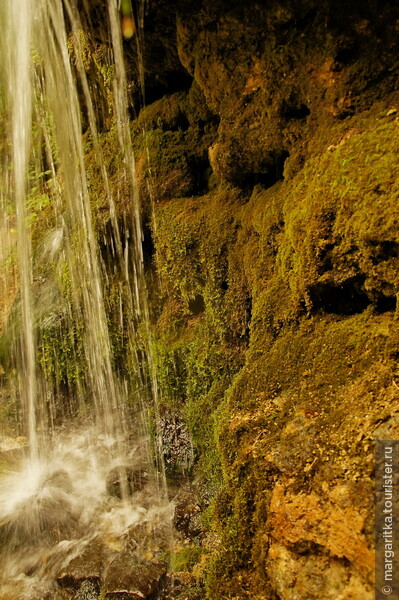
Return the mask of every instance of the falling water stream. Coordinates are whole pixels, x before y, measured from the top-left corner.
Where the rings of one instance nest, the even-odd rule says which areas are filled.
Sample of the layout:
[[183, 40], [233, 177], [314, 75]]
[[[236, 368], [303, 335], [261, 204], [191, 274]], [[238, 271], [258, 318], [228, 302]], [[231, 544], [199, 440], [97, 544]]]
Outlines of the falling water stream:
[[[114, 125], [117, 132], [124, 171], [124, 184], [129, 190], [131, 210], [122, 237], [99, 139], [96, 106], [83, 62], [82, 24], [75, 0], [4, 0], [0, 9], [4, 35], [1, 43], [2, 117], [7, 123], [0, 174], [2, 234], [8, 231], [8, 241], [0, 259], [12, 258], [16, 235], [18, 290], [14, 303], [9, 354], [14, 385], [13, 393], [20, 404], [22, 429], [16, 442], [10, 436], [1, 438], [0, 489], [0, 598], [62, 598], [59, 584], [80, 558], [99, 546], [104, 560], [93, 578], [101, 584], [119, 556], [133, 547], [137, 549], [136, 563], [156, 554], [154, 545], [164, 550], [171, 510], [163, 491], [161, 462], [150, 442], [144, 416], [146, 401], [156, 413], [157, 392], [149, 341], [148, 311], [144, 281], [139, 204], [127, 110], [127, 86], [123, 60], [118, 1], [108, 0], [109, 44], [109, 68], [113, 78]], [[107, 276], [99, 248], [82, 137], [82, 102], [87, 116], [90, 143], [99, 163], [103, 187], [106, 193], [114, 259], [123, 275], [123, 287], [130, 292], [120, 299], [121, 323], [127, 323], [130, 342], [141, 330], [141, 350], [133, 353], [138, 364], [135, 376], [136, 400], [131, 399], [132, 386], [114, 368], [103, 282]], [[46, 328], [53, 327], [62, 319], [60, 335], [71, 337], [71, 362], [79, 360], [85, 371], [67, 385], [53, 385], [43, 373], [43, 357], [38, 357], [38, 346]], [[32, 237], [40, 203], [49, 204], [50, 222], [38, 245]], [[77, 329], [81, 338], [81, 347], [76, 343]]]

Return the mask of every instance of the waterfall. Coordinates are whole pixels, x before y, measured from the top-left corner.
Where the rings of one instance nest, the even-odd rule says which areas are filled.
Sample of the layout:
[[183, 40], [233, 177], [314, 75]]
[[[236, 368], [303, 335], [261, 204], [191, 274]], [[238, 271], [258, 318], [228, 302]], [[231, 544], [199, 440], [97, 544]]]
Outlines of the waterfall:
[[[88, 18], [76, 0], [6, 0], [0, 10], [6, 33], [1, 45], [1, 116], [7, 134], [1, 164], [1, 230], [7, 230], [8, 223], [16, 222], [18, 258], [14, 265], [17, 293], [2, 335], [10, 394], [20, 406], [21, 422], [10, 425], [10, 434], [0, 439], [0, 579], [0, 593], [38, 599], [54, 592], [55, 580], [93, 544], [102, 545], [102, 555], [113, 556], [105, 540], [112, 533], [122, 551], [133, 527], [143, 523], [164, 551], [168, 535], [171, 510], [164, 495], [162, 463], [156, 441], [157, 388], [152, 355], [143, 263], [140, 209], [128, 115], [128, 91], [123, 59], [120, 15], [116, 0], [108, 1], [109, 33], [102, 73], [109, 95], [104, 102], [111, 125], [99, 127], [98, 89], [87, 75]], [[120, 143], [121, 185], [130, 202], [120, 229], [117, 201], [103, 154], [101, 139], [114, 131]], [[118, 308], [125, 355], [130, 359], [130, 371], [115, 366], [107, 291]], [[88, 175], [87, 152], [97, 169], [105, 201], [106, 225], [97, 225], [96, 200]], [[149, 404], [153, 415], [155, 444], [151, 445], [145, 416]], [[2, 261], [13, 260], [13, 246], [10, 241], [1, 254]], [[104, 258], [100, 248], [102, 235], [108, 255]], [[105, 559], [103, 570], [108, 570], [111, 558]], [[5, 447], [17, 438], [12, 451]]]
[[[8, 77], [8, 87], [7, 92], [10, 97], [15, 95], [19, 102], [13, 102], [11, 110], [12, 118], [12, 156], [14, 168], [15, 203], [19, 248], [19, 267], [21, 283], [21, 304], [23, 335], [21, 358], [21, 377], [24, 382], [21, 386], [28, 423], [28, 434], [30, 442], [31, 456], [37, 456], [37, 444], [35, 411], [36, 403], [35, 348], [34, 342], [31, 288], [31, 249], [30, 238], [26, 231], [27, 212], [25, 187], [26, 183], [26, 171], [29, 158], [31, 114], [30, 44], [31, 40], [32, 10], [31, 3], [19, 0], [7, 6], [9, 12], [8, 17], [7, 39], [6, 48], [10, 49], [9, 62], [6, 66]], [[25, 12], [26, 7], [26, 18], [21, 20], [20, 15]], [[6, 49], [2, 48], [3, 55]], [[19, 43], [14, 42], [18, 39]]]

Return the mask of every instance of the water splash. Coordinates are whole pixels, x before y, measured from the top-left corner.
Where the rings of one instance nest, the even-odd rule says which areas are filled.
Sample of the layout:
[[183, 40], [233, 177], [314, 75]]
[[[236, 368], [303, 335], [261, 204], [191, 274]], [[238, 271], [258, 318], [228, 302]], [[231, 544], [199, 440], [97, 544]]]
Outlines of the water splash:
[[[17, 593], [27, 598], [40, 598], [57, 590], [56, 579], [62, 578], [73, 560], [80, 556], [91, 546], [100, 547], [104, 570], [114, 557], [116, 553], [126, 551], [127, 546], [140, 543], [132, 531], [139, 526], [149, 525], [154, 532], [155, 523], [161, 519], [167, 524], [171, 517], [171, 505], [159, 504], [156, 488], [144, 475], [140, 442], [131, 448], [127, 458], [132, 475], [140, 473], [141, 481], [137, 478], [131, 482], [131, 500], [129, 504], [121, 502], [113, 487], [116, 470], [119, 466], [113, 454], [113, 447], [119, 441], [104, 436], [93, 428], [68, 434], [60, 434], [47, 459], [34, 460], [30, 458], [23, 460], [16, 471], [10, 470], [0, 481], [0, 527], [1, 593]], [[153, 535], [157, 548], [164, 548], [167, 543], [167, 531], [164, 527]], [[90, 565], [83, 564], [83, 569], [87, 569], [87, 579], [91, 576]]]

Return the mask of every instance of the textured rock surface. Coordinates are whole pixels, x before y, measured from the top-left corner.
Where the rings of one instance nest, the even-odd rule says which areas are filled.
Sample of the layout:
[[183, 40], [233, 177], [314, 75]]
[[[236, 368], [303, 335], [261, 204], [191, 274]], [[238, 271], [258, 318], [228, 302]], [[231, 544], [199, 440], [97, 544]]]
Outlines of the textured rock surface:
[[147, 561], [139, 563], [129, 555], [120, 555], [111, 563], [105, 577], [104, 585], [105, 597], [110, 600], [113, 598], [121, 598], [125, 600], [146, 599], [153, 595], [155, 591], [159, 588], [162, 577], [165, 573], [165, 564]]
[[[144, 252], [161, 401], [168, 476], [176, 481], [189, 473], [196, 479], [198, 498], [178, 496], [175, 522], [178, 530], [171, 576], [161, 598], [222, 600], [370, 600], [373, 596], [373, 501], [374, 439], [399, 438], [399, 389], [397, 296], [399, 281], [399, 167], [397, 157], [399, 137], [398, 7], [393, 3], [320, 0], [254, 2], [211, 0], [149, 3], [142, 30], [124, 44], [131, 97], [131, 127], [144, 220]], [[118, 219], [123, 223], [131, 205], [118, 154], [111, 101], [101, 108], [102, 149], [112, 188], [116, 190]], [[156, 594], [164, 569], [147, 561], [148, 585], [139, 589], [137, 567], [130, 556], [114, 577], [109, 573], [105, 590], [110, 594]], [[121, 321], [118, 270], [107, 255], [109, 278], [106, 296], [115, 361], [121, 371], [129, 368], [128, 344], [119, 330]], [[94, 153], [88, 145], [86, 158], [99, 238], [106, 238], [109, 215], [106, 194]], [[88, 77], [98, 78], [99, 58], [109, 42], [103, 34], [104, 6], [96, 0], [87, 3], [96, 34], [87, 51], [98, 59], [87, 64]], [[140, 74], [145, 80], [147, 107], [140, 109]], [[154, 551], [143, 534], [145, 552]], [[132, 544], [140, 549], [140, 531]], [[137, 25], [140, 8], [133, 2]]]
[[[205, 486], [201, 534], [196, 540], [201, 549], [195, 566], [187, 566], [187, 598], [201, 590], [207, 598], [306, 599], [314, 598], [371, 599], [373, 594], [373, 439], [383, 436], [398, 438], [397, 414], [399, 410], [396, 302], [399, 260], [398, 165], [396, 154], [399, 132], [397, 9], [387, 3], [376, 8], [370, 4], [319, 2], [226, 3], [205, 1], [198, 3], [182, 2], [170, 7], [169, 19], [176, 22], [177, 55], [192, 80], [176, 94], [173, 90], [142, 110], [133, 128], [142, 198], [153, 205], [152, 232], [159, 286], [152, 295], [159, 375], [164, 405], [186, 423], [193, 441], [196, 459], [195, 473]], [[148, 43], [151, 47], [152, 23], [148, 25]]]
[[[158, 558], [150, 558], [151, 552], [149, 541], [149, 535], [144, 524], [140, 531], [136, 528], [129, 533], [129, 540], [125, 535], [123, 539], [105, 540], [95, 539], [86, 546], [81, 553], [69, 562], [58, 576], [57, 581], [60, 589], [69, 591], [70, 595], [77, 593], [79, 598], [83, 598], [88, 595], [97, 593], [108, 599], [119, 598], [130, 600], [153, 598], [155, 593], [162, 586], [167, 566]], [[154, 542], [158, 550], [162, 547], [162, 539]]]

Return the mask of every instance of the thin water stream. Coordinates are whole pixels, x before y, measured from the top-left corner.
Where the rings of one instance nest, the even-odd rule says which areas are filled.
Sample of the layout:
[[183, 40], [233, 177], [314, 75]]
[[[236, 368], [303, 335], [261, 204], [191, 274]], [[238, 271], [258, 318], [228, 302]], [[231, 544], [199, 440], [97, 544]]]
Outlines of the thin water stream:
[[[1, 47], [1, 116], [6, 133], [1, 164], [1, 231], [16, 220], [18, 292], [6, 326], [8, 371], [13, 375], [6, 381], [20, 405], [21, 423], [0, 440], [0, 598], [26, 598], [71, 597], [85, 578], [95, 583], [94, 598], [103, 586], [112, 589], [113, 566], [121, 555], [154, 570], [154, 581], [163, 570], [157, 556], [167, 548], [171, 514], [163, 486], [162, 461], [150, 441], [144, 415], [149, 406], [156, 416], [157, 392], [151, 348], [143, 264], [139, 198], [135, 182], [134, 157], [129, 133], [126, 79], [123, 62], [120, 17], [116, 0], [108, 1], [109, 29], [109, 71], [112, 75], [114, 118], [124, 170], [124, 185], [129, 189], [130, 207], [121, 236], [107, 169], [102, 154], [95, 104], [84, 63], [85, 39], [91, 36], [83, 27], [75, 0], [5, 0], [0, 10], [5, 35]], [[104, 287], [108, 274], [101, 256], [83, 142], [82, 103], [89, 122], [86, 135], [96, 152], [108, 204], [109, 222], [112, 230], [113, 258], [121, 275], [120, 318], [138, 365], [133, 386], [115, 370]], [[68, 340], [66, 375], [49, 372], [55, 356], [42, 354], [47, 332], [56, 330], [59, 323], [60, 347]], [[94, 546], [101, 560], [93, 575], [91, 563]], [[2, 252], [4, 261], [11, 253], [11, 245]], [[45, 227], [39, 225], [43, 214], [48, 215]], [[132, 402], [131, 387], [140, 391]], [[67, 595], [68, 584], [76, 590]]]

